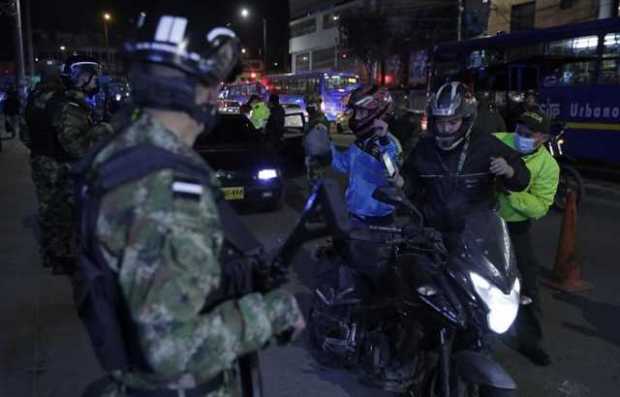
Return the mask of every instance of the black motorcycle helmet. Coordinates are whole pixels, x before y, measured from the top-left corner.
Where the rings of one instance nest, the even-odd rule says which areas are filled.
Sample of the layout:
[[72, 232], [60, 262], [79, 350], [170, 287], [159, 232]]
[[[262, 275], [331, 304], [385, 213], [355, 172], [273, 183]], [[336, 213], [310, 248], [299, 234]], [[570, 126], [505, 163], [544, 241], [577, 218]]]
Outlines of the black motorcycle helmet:
[[387, 89], [381, 88], [375, 85], [366, 85], [355, 89], [351, 94], [347, 106], [346, 115], [349, 121], [349, 126], [356, 136], [363, 136], [370, 133], [374, 120], [380, 118], [391, 108], [393, 101], [391, 95]]
[[[473, 95], [467, 86], [460, 82], [453, 81], [442, 85], [436, 93], [431, 99], [428, 108], [428, 117], [429, 129], [434, 136], [438, 147], [443, 150], [451, 150], [456, 147], [469, 136], [477, 115], [477, 105]], [[442, 133], [438, 131], [436, 123], [438, 118], [451, 119], [455, 119], [462, 118], [462, 124], [458, 131], [448, 134]]]
[[[66, 60], [61, 70], [61, 77], [66, 88], [79, 90], [85, 92], [87, 87], [93, 79], [96, 79], [96, 89], [86, 94], [93, 95], [99, 91], [99, 78], [102, 67], [99, 61], [92, 57], [77, 55], [73, 55]], [[81, 77], [85, 75], [88, 77], [80, 82]]]
[[[188, 12], [169, 11], [161, 7], [150, 13], [142, 13], [138, 16], [136, 37], [123, 45], [122, 53], [126, 62], [135, 105], [163, 109], [183, 111], [199, 122], [210, 126], [214, 121], [217, 109], [214, 104], [195, 104], [196, 92], [198, 85], [213, 87], [234, 77], [234, 72], [239, 72], [240, 43], [234, 32], [228, 28], [216, 27], [209, 30], [203, 30], [200, 23], [191, 23], [197, 19]], [[175, 5], [169, 9], [174, 10], [180, 8]]]

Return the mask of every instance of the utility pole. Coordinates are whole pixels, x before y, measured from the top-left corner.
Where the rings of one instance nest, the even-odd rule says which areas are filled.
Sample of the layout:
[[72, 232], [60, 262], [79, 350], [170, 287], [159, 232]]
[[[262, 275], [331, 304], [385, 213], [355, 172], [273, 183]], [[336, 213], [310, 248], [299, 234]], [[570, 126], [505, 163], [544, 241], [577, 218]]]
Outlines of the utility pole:
[[26, 91], [25, 72], [24, 61], [23, 38], [22, 31], [21, 8], [20, 0], [14, 0], [12, 3], [15, 21], [15, 43], [16, 77], [16, 84], [19, 95], [22, 102], [26, 99]]
[[31, 81], [32, 81], [35, 73], [34, 62], [35, 57], [34, 54], [33, 40], [32, 36], [31, 13], [31, 4], [30, 0], [25, 0], [25, 16], [27, 48], [28, 64], [28, 69]]
[[262, 17], [263, 29], [263, 56], [264, 68], [266, 74], [266, 72], [268, 67], [267, 60], [268, 62], [267, 53], [267, 23], [266, 18]]

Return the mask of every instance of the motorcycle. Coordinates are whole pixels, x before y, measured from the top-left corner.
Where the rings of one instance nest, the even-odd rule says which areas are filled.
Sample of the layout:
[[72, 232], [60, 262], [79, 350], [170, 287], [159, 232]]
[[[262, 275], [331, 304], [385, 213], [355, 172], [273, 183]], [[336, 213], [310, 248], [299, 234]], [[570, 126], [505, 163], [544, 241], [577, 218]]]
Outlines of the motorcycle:
[[373, 296], [369, 299], [358, 291], [360, 278], [355, 267], [343, 262], [337, 262], [338, 271], [331, 271], [333, 278], [315, 289], [313, 305], [308, 322], [312, 346], [323, 364], [361, 369], [365, 381], [377, 387], [409, 397], [512, 396], [516, 391], [516, 384], [509, 374], [491, 357], [489, 343], [494, 334], [504, 334], [515, 320], [521, 302], [519, 277], [506, 226], [494, 211], [484, 211], [468, 216], [461, 234], [444, 239], [436, 230], [422, 227], [422, 216], [397, 188], [380, 188], [372, 195], [375, 199], [405, 209], [417, 222], [404, 227], [370, 227], [370, 233], [356, 235], [354, 230], [348, 238], [376, 243], [378, 233], [389, 256]]
[[556, 160], [560, 167], [560, 176], [557, 190], [553, 204], [557, 210], [563, 211], [566, 206], [567, 193], [570, 191], [576, 192], [578, 205], [582, 202], [585, 196], [585, 190], [583, 178], [574, 165], [574, 159], [564, 153], [562, 146], [565, 142], [565, 128], [564, 124], [555, 126], [555, 130], [559, 129], [559, 133], [553, 135], [546, 144], [548, 150]]

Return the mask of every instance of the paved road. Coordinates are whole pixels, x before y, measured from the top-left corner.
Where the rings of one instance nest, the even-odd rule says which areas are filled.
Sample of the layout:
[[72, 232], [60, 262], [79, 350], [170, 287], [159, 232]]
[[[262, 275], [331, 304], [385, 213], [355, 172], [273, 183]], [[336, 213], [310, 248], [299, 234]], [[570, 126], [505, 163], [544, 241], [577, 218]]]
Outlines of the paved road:
[[[37, 254], [34, 224], [35, 199], [29, 176], [26, 151], [13, 141], [4, 145], [5, 149], [0, 155], [0, 232], [3, 237], [0, 249], [0, 397], [76, 397], [87, 383], [101, 374], [91, 352], [87, 338], [73, 310], [68, 282], [62, 278], [50, 276], [41, 268]], [[547, 343], [555, 365], [542, 369], [534, 367], [507, 347], [500, 344], [498, 354], [500, 360], [515, 377], [521, 389], [520, 396], [535, 397], [615, 397], [620, 389], [620, 333], [617, 328], [620, 317], [620, 297], [617, 286], [619, 271], [614, 255], [620, 244], [617, 222], [620, 217], [620, 210], [613, 200], [596, 199], [585, 203], [579, 219], [579, 245], [585, 260], [584, 277], [595, 284], [594, 292], [586, 295], [565, 296], [543, 289]], [[388, 394], [362, 387], [353, 375], [340, 371], [327, 370], [317, 366], [301, 341], [292, 346], [272, 349], [262, 354], [266, 393], [270, 397], [308, 396], [345, 397], [384, 396]], [[268, 246], [273, 247], [292, 227], [303, 202], [303, 180], [296, 178], [289, 182], [286, 204], [278, 213], [244, 214], [244, 220]], [[549, 270], [553, 261], [559, 233], [560, 215], [553, 213], [535, 226], [536, 250], [545, 271]], [[292, 288], [303, 302], [307, 303], [314, 262], [309, 258], [310, 246], [297, 257]]]

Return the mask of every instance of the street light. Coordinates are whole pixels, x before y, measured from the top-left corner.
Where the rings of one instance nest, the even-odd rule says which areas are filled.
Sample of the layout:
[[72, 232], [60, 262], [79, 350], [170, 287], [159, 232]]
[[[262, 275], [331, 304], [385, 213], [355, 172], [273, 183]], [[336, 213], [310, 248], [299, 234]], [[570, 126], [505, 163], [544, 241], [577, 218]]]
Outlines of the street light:
[[[263, 54], [263, 62], [266, 69], [267, 61], [266, 51], [267, 29], [267, 25], [266, 20], [263, 16], [262, 20], [263, 36], [263, 44], [262, 48]], [[240, 10], [240, 14], [243, 20], [244, 19], [248, 19], [250, 16], [250, 11], [249, 9], [244, 7]]]
[[67, 48], [63, 45], [62, 44], [59, 48], [61, 52], [62, 50], [64, 52], [66, 49]]
[[247, 52], [246, 48], [242, 48], [241, 50], [242, 54], [246, 54]]
[[109, 51], [109, 39], [108, 28], [108, 24], [112, 19], [111, 13], [105, 12], [104, 11], [103, 16], [104, 34], [105, 38], [106, 58], [107, 62], [109, 63], [110, 56]]

